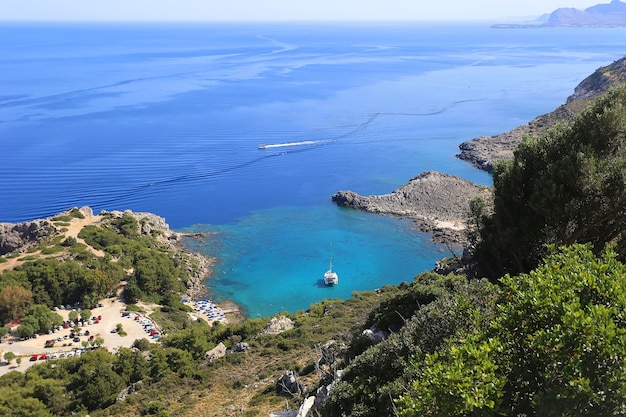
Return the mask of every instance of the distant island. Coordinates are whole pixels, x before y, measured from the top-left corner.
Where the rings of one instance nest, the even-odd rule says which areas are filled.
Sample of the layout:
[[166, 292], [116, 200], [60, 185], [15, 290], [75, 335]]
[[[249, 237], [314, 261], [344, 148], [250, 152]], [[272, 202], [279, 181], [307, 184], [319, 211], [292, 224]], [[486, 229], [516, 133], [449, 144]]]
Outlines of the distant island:
[[560, 8], [549, 14], [544, 15], [532, 22], [526, 23], [506, 23], [493, 25], [494, 28], [533, 28], [566, 27], [626, 27], [626, 4], [618, 0], [613, 0], [607, 4], [599, 4], [588, 8], [584, 10], [573, 8]]

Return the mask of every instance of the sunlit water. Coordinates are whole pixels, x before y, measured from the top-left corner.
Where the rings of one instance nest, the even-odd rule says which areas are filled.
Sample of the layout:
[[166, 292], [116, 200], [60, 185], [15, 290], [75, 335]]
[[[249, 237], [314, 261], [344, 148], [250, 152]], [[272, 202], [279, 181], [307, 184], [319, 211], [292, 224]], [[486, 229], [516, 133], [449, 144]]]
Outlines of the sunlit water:
[[[410, 222], [341, 209], [330, 201], [331, 194], [343, 188], [366, 194], [388, 193], [424, 170], [439, 170], [489, 185], [490, 176], [455, 158], [459, 143], [477, 136], [495, 134], [512, 128], [559, 106], [585, 76], [621, 57], [626, 34], [622, 29], [497, 30], [482, 26], [358, 24], [296, 25], [32, 25], [4, 23], [0, 28], [0, 140], [3, 156], [0, 166], [0, 221], [17, 222], [53, 215], [70, 207], [88, 205], [95, 209], [147, 211], [163, 216], [174, 229], [218, 232], [196, 248], [220, 259], [209, 285], [213, 299], [229, 298], [241, 304], [250, 316], [266, 316], [282, 310], [295, 311], [323, 298], [349, 297], [352, 292], [402, 282], [431, 267], [448, 251], [429, 242], [429, 236], [415, 232]], [[340, 286], [328, 289], [320, 283], [329, 261], [331, 243]], [[307, 141], [307, 145], [261, 149], [257, 145]]]

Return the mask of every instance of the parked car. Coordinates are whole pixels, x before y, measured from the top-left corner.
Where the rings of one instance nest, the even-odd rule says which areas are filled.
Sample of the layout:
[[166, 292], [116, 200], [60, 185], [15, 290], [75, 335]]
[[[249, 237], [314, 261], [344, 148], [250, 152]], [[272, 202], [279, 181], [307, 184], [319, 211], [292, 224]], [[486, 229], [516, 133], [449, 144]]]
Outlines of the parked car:
[[80, 342], [80, 338], [78, 337], [74, 337], [73, 340], [73, 342]]

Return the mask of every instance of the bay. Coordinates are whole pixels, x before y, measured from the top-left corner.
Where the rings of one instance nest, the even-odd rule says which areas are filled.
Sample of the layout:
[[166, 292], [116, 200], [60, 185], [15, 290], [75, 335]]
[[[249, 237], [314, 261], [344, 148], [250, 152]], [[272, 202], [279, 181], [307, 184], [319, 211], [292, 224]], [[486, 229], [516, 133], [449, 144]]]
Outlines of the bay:
[[[209, 282], [211, 298], [235, 300], [252, 316], [266, 316], [282, 310], [295, 311], [323, 298], [348, 297], [352, 292], [410, 280], [449, 252], [414, 230], [409, 222], [340, 209], [330, 201], [331, 194], [345, 188], [364, 194], [388, 193], [425, 170], [438, 170], [490, 185], [490, 176], [455, 158], [459, 143], [474, 137], [504, 132], [560, 105], [584, 77], [622, 56], [626, 33], [623, 29], [566, 29], [500, 30], [477, 24], [392, 23], [246, 24], [34, 24], [0, 23], [0, 142], [4, 157], [0, 169], [0, 221], [19, 222], [53, 215], [72, 206], [90, 205], [95, 210], [149, 211], [163, 216], [174, 229], [216, 231], [200, 250], [220, 260]], [[327, 266], [331, 242], [341, 285], [332, 289], [318, 285]], [[258, 144], [314, 142], [303, 146], [258, 149]]]

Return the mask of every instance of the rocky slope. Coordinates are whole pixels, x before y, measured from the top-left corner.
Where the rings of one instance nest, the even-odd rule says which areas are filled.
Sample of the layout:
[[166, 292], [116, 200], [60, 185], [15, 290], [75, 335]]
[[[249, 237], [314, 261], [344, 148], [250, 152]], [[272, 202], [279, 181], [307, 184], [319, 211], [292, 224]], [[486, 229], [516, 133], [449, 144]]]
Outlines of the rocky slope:
[[459, 147], [461, 151], [456, 157], [470, 162], [480, 169], [491, 171], [495, 162], [505, 159], [512, 159], [513, 152], [524, 136], [529, 135], [540, 135], [550, 127], [559, 122], [571, 122], [576, 115], [591, 101], [604, 93], [614, 86], [626, 82], [626, 57], [618, 60], [607, 66], [602, 67], [586, 78], [576, 87], [574, 92], [565, 103], [552, 112], [537, 117], [525, 125], [520, 126], [508, 132], [492, 136], [482, 136], [463, 143]]
[[[90, 207], [71, 209], [50, 218], [15, 224], [11, 223], [0, 223], [0, 256], [6, 257], [9, 261], [0, 264], [0, 272], [5, 269], [9, 269], [22, 263], [14, 255], [28, 252], [35, 256], [43, 256], [34, 249], [46, 241], [56, 237], [66, 238], [70, 236], [76, 238], [81, 228], [90, 225], [101, 225], [127, 214], [132, 215], [137, 221], [140, 226], [139, 234], [149, 236], [153, 236], [186, 264], [190, 273], [190, 278], [187, 284], [187, 296], [192, 298], [205, 295], [206, 291], [204, 281], [209, 274], [214, 260], [188, 250], [183, 243], [184, 236], [201, 239], [203, 235], [199, 234], [190, 235], [172, 231], [164, 218], [148, 212], [116, 211], [109, 212], [103, 211], [96, 216]], [[76, 211], [80, 212], [82, 219], [73, 215]]]
[[392, 215], [413, 220], [420, 230], [433, 235], [433, 239], [440, 242], [462, 243], [466, 240], [464, 231], [468, 217], [469, 202], [476, 197], [482, 197], [488, 207], [491, 206], [492, 196], [491, 189], [452, 175], [431, 171], [427, 171], [413, 178], [406, 184], [389, 194], [381, 195], [362, 196], [352, 191], [340, 191], [332, 196], [332, 200], [341, 206], [354, 208], [373, 213]]

